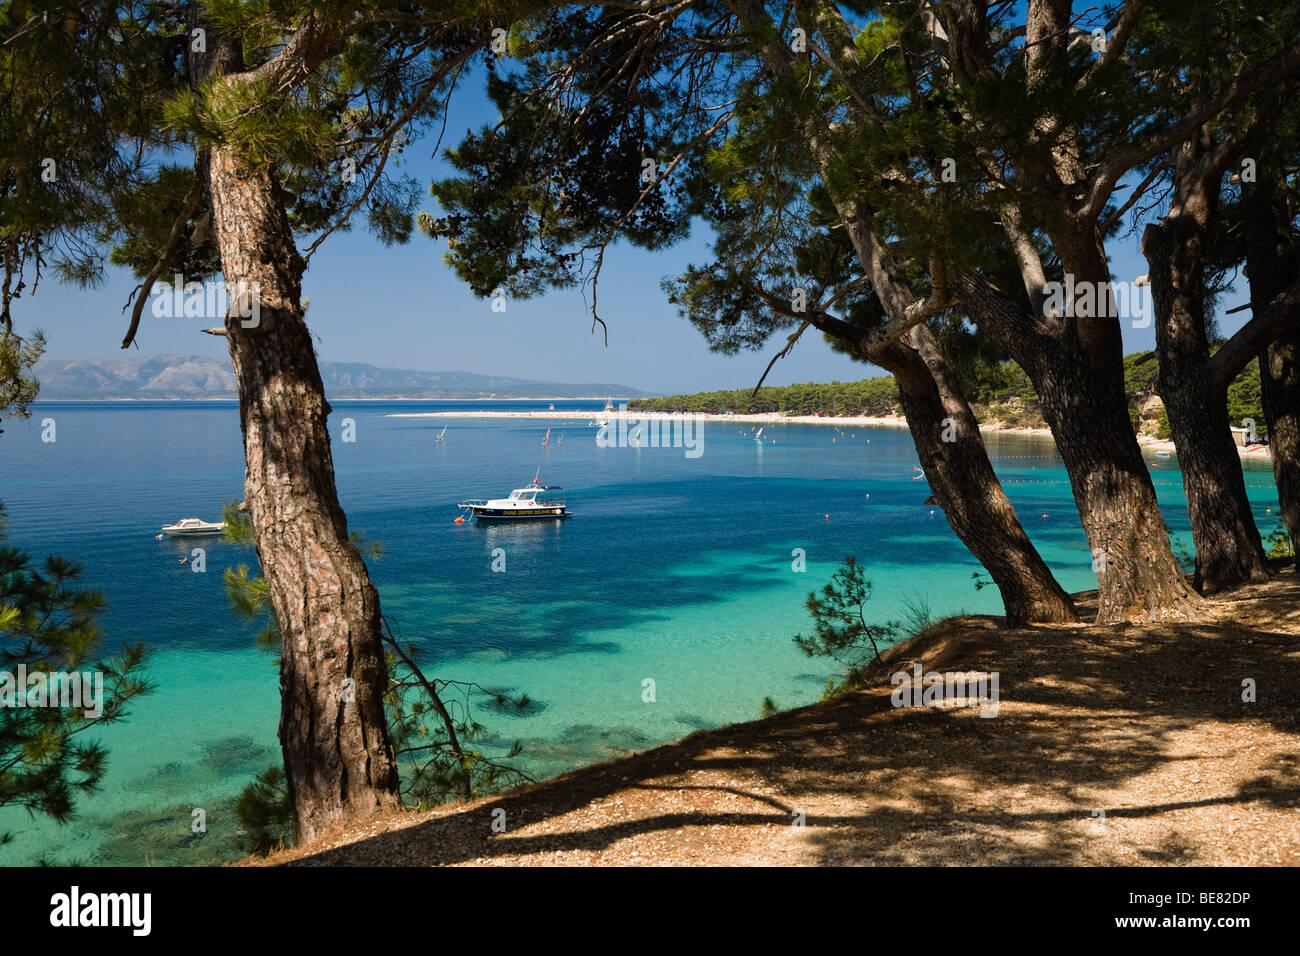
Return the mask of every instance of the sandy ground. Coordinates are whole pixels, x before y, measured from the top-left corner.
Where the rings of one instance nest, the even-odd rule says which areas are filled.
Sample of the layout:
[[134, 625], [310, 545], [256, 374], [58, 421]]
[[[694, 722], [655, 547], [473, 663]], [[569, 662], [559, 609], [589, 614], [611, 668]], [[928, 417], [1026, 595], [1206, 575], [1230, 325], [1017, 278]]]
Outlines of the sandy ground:
[[[998, 671], [1001, 709], [989, 719], [973, 709], [894, 708], [888, 684], [751, 723], [721, 728], [499, 797], [377, 819], [325, 845], [282, 853], [262, 863], [308, 865], [777, 865], [876, 864], [1300, 865], [1300, 583], [1291, 572], [1207, 606], [1198, 623], [1107, 627], [1067, 626], [1005, 631], [994, 618], [954, 618], [889, 651], [887, 672], [921, 661], [927, 671]], [[1245, 679], [1255, 680], [1258, 702], [1242, 701]]]
[[[1146, 451], [1157, 454], [1165, 453], [1176, 458], [1176, 447], [1172, 439], [1161, 439], [1141, 434], [1138, 438], [1139, 443]], [[1254, 445], [1248, 448], [1238, 445], [1237, 449], [1239, 456], [1243, 459], [1255, 459], [1267, 461], [1272, 461], [1271, 451], [1268, 446]]]

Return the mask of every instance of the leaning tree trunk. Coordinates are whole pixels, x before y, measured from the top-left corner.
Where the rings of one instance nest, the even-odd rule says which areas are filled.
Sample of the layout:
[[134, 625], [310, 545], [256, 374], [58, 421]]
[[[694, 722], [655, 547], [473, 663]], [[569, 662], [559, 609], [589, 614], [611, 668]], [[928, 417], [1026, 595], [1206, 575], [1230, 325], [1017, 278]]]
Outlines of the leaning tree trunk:
[[1130, 420], [1122, 382], [1122, 365], [1109, 358], [1115, 347], [1097, 319], [1086, 319], [1088, 352], [1075, 324], [1061, 321], [1049, 330], [977, 275], [963, 274], [956, 278], [957, 291], [973, 318], [1015, 359], [1032, 381], [1065, 466], [1098, 576], [1099, 600], [1097, 623], [1189, 619], [1195, 615], [1200, 598], [1189, 587], [1175, 560], [1153, 486]]
[[1272, 344], [1260, 357], [1261, 393], [1282, 519], [1294, 546], [1300, 547], [1300, 333], [1290, 333]]
[[[1300, 548], [1300, 332], [1291, 332], [1279, 338], [1259, 355], [1262, 400], [1282, 519], [1294, 545]], [[1285, 184], [1275, 175], [1276, 164], [1260, 162], [1260, 181], [1243, 195], [1246, 222], [1247, 266], [1251, 301], [1258, 311], [1300, 275], [1300, 251], [1291, 234], [1291, 218]]]
[[1179, 214], [1146, 227], [1141, 248], [1147, 259], [1155, 312], [1159, 391], [1167, 412], [1188, 503], [1196, 554], [1195, 585], [1202, 593], [1211, 593], [1248, 583], [1268, 580], [1267, 561], [1246, 492], [1242, 464], [1231, 433], [1225, 388], [1216, 385], [1208, 369], [1210, 357], [1204, 310], [1204, 228], [1190, 197]]
[[975, 418], [950, 368], [939, 352], [928, 329], [923, 325], [915, 327], [905, 338], [869, 356], [870, 360], [896, 375], [909, 428], [932, 491], [952, 529], [986, 569], [1001, 592], [1008, 624], [1073, 622], [1078, 618], [1073, 602], [1053, 576], [1025, 532], [993, 470]]
[[[210, 148], [206, 162], [213, 229], [232, 306], [224, 322], [238, 386], [246, 463], [245, 493], [255, 546], [282, 638], [280, 738], [292, 807], [295, 843], [303, 846], [352, 821], [400, 805], [397, 771], [382, 700], [387, 685], [378, 596], [357, 548], [349, 542], [345, 516], [338, 502], [327, 425], [328, 406], [299, 295], [305, 265], [296, 248], [282, 192], [271, 169], [245, 166], [226, 144]], [[223, 84], [240, 83], [238, 47], [208, 33], [212, 52], [200, 74], [218, 74], [214, 97]], [[255, 326], [239, 314], [249, 290], [258, 310]]]

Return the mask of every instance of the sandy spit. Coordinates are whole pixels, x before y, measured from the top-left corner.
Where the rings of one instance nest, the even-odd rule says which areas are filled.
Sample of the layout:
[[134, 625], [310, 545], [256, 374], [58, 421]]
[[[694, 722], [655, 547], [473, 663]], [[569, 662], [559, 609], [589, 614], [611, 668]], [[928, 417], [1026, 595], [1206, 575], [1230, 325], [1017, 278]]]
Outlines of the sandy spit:
[[[633, 411], [608, 413], [572, 410], [538, 411], [466, 411], [391, 413], [385, 417], [404, 418], [478, 418], [482, 419], [523, 418], [551, 421], [560, 420], [595, 421], [597, 415], [641, 420], [673, 417], [671, 412]], [[777, 412], [724, 415], [703, 413], [704, 421], [749, 423], [767, 425], [786, 424], [802, 424], [841, 427], [872, 427], [907, 428], [906, 419], [900, 416], [821, 416], [815, 415], [787, 416]], [[993, 422], [981, 424], [981, 431], [1052, 439], [1050, 428], [1010, 426]], [[1138, 437], [1139, 444], [1151, 455], [1164, 452], [1177, 455], [1173, 441], [1144, 435]], [[1242, 458], [1272, 460], [1268, 447], [1253, 446], [1250, 450], [1239, 446], [1238, 451]]]

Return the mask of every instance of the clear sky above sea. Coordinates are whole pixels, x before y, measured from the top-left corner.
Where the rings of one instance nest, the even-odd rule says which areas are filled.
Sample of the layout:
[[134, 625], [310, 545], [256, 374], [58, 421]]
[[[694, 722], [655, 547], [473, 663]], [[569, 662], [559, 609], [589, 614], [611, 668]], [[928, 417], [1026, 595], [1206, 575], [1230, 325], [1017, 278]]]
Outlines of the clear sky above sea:
[[[314, 255], [304, 282], [304, 294], [310, 303], [308, 318], [321, 360], [364, 362], [382, 366], [433, 371], [460, 371], [562, 382], [609, 382], [662, 394], [752, 386], [785, 340], [783, 334], [759, 351], [729, 357], [710, 353], [701, 335], [667, 301], [659, 285], [661, 277], [677, 274], [687, 263], [708, 261], [709, 232], [701, 226], [690, 239], [667, 251], [649, 252], [621, 245], [607, 255], [599, 291], [601, 315], [609, 325], [609, 347], [591, 329], [591, 315], [580, 290], [557, 292], [529, 301], [510, 301], [505, 312], [492, 312], [489, 301], [475, 298], [442, 262], [445, 244], [417, 234], [406, 246], [384, 247], [360, 227], [350, 233], [331, 235]], [[129, 319], [122, 309], [136, 281], [124, 270], [111, 268], [104, 285], [87, 291], [44, 277], [36, 294], [17, 301], [13, 316], [20, 331], [42, 328], [49, 339], [47, 356], [60, 359], [124, 357], [160, 353], [225, 356], [224, 340], [199, 333], [210, 321], [183, 318], [157, 319], [146, 309], [138, 339], [139, 351], [123, 352], [119, 347]], [[768, 384], [859, 379], [882, 372], [835, 353], [811, 329], [768, 376]], [[477, 82], [466, 82], [454, 97], [443, 146], [454, 144], [462, 134], [497, 118]], [[1109, 244], [1114, 280], [1127, 281], [1148, 271], [1135, 234]], [[404, 169], [424, 186], [446, 166], [431, 154], [435, 143], [431, 137], [407, 150]], [[1154, 347], [1153, 328], [1135, 329], [1123, 320], [1127, 352]], [[1249, 318], [1249, 311], [1219, 318], [1221, 331], [1228, 335]], [[1244, 302], [1245, 281], [1219, 302], [1220, 311]], [[426, 196], [422, 208], [433, 209], [433, 200]]]

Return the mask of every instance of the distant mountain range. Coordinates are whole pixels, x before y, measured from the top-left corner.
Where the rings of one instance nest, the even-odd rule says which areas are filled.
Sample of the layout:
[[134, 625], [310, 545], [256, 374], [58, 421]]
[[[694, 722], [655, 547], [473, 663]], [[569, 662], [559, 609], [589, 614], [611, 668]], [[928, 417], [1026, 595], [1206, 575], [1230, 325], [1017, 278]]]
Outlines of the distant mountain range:
[[[41, 385], [40, 400], [112, 400], [235, 399], [238, 393], [232, 366], [227, 359], [178, 355], [155, 355], [126, 359], [43, 360], [35, 371]], [[612, 397], [619, 398], [644, 397], [651, 393], [613, 383], [571, 384], [482, 375], [458, 371], [429, 372], [379, 367], [361, 362], [320, 362], [326, 396], [332, 399], [479, 399]]]

